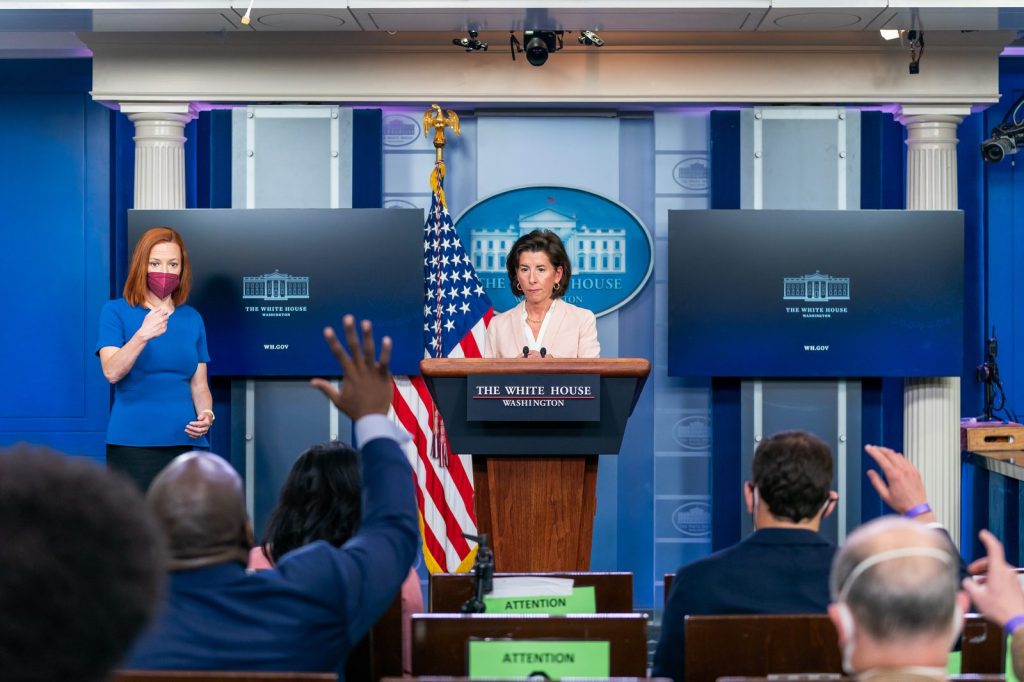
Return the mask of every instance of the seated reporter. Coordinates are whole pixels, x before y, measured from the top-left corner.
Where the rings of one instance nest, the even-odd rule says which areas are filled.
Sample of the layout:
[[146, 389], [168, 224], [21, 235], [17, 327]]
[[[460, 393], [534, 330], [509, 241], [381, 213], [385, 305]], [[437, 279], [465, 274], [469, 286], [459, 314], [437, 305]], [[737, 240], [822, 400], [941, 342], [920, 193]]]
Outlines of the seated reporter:
[[[270, 569], [289, 553], [321, 539], [339, 548], [354, 535], [359, 525], [361, 505], [361, 489], [359, 453], [346, 444], [335, 441], [314, 445], [299, 455], [281, 489], [277, 504], [270, 515], [263, 544], [250, 550], [248, 568], [258, 570]], [[418, 576], [413, 568], [401, 585], [402, 636], [403, 673], [411, 674], [411, 615], [423, 611], [423, 596]]]
[[418, 533], [411, 468], [397, 440], [403, 436], [387, 417], [393, 390], [388, 365], [391, 341], [385, 337], [380, 359], [376, 360], [370, 322], [363, 322], [363, 343], [359, 344], [353, 318], [347, 315], [343, 324], [350, 357], [329, 327], [323, 334], [345, 373], [340, 392], [323, 378], [311, 382], [355, 422], [355, 437], [361, 451], [363, 478], [363, 508], [359, 530], [340, 549], [320, 540], [282, 556], [273, 570], [247, 572], [246, 564], [252, 544], [252, 530], [245, 514], [241, 478], [224, 460], [206, 453], [189, 453], [176, 458], [153, 482], [147, 500], [167, 538], [170, 558], [168, 599], [155, 626], [140, 641], [124, 667], [148, 669], [337, 671], [340, 677], [350, 649], [382, 614], [407, 576], [417, 551]]
[[951, 646], [956, 642], [963, 625], [963, 614], [968, 605], [967, 593], [958, 590], [960, 558], [946, 536], [905, 518], [890, 516], [869, 521], [852, 533], [833, 561], [830, 578], [831, 603], [827, 611], [837, 631], [844, 671], [858, 680], [878, 682], [940, 682], [947, 679], [946, 663]]
[[163, 541], [138, 489], [130, 481], [84, 459], [22, 444], [0, 452], [0, 681], [11, 682], [103, 682], [108, 677], [157, 610], [164, 584]]
[[484, 357], [497, 358], [536, 357], [572, 358], [596, 358], [600, 356], [600, 346], [597, 336], [595, 314], [562, 300], [571, 282], [571, 264], [561, 239], [552, 231], [536, 230], [519, 238], [512, 246], [505, 262], [512, 292], [523, 300], [510, 310], [495, 316], [488, 327]]

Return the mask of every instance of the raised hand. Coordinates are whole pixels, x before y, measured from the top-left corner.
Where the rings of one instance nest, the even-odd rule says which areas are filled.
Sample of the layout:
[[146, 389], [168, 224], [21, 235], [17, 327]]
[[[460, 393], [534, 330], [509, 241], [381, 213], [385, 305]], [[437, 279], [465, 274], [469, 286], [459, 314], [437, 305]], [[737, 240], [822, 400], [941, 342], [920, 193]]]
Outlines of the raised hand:
[[146, 315], [139, 329], [136, 333], [142, 341], [147, 341], [160, 336], [166, 332], [170, 312], [166, 309], [161, 307], [151, 309]]
[[332, 327], [324, 328], [325, 340], [338, 361], [344, 375], [341, 390], [336, 389], [329, 381], [321, 378], [312, 379], [311, 384], [321, 390], [337, 408], [354, 420], [370, 414], [386, 414], [391, 403], [393, 387], [388, 365], [391, 353], [391, 339], [384, 336], [379, 360], [376, 356], [371, 323], [367, 320], [362, 321], [363, 340], [361, 346], [358, 339], [353, 316], [347, 314], [343, 319], [343, 329], [348, 351], [339, 341]]
[[981, 530], [979, 536], [987, 551], [987, 575], [984, 583], [977, 582], [973, 577], [965, 578], [962, 584], [974, 604], [983, 615], [1001, 626], [1005, 626], [1010, 619], [1024, 613], [1024, 594], [1018, 576], [1006, 562], [1003, 545], [988, 530]]
[[[882, 500], [897, 513], [904, 514], [909, 510], [921, 504], [927, 503], [927, 493], [920, 474], [914, 465], [901, 454], [887, 447], [866, 445], [865, 450], [878, 464], [884, 474], [884, 478], [873, 470], [867, 470], [867, 476]], [[923, 521], [935, 520], [931, 512], [915, 517]]]

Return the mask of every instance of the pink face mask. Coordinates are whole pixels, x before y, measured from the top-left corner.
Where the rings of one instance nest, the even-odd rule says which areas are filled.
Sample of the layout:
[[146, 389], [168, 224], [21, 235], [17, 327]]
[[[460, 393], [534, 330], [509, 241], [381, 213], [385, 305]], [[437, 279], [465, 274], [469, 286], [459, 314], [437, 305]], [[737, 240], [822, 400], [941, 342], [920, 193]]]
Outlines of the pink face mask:
[[148, 272], [147, 275], [147, 288], [156, 295], [159, 299], [163, 299], [170, 295], [178, 286], [180, 280], [179, 275], [171, 273]]

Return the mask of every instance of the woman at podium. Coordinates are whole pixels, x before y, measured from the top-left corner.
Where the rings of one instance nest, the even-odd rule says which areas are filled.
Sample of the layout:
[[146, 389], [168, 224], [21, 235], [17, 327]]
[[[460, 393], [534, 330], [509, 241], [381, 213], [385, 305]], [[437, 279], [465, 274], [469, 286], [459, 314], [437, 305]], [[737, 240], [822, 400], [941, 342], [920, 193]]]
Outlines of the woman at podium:
[[573, 305], [563, 300], [571, 280], [571, 264], [561, 239], [552, 231], [536, 230], [519, 238], [512, 246], [505, 262], [511, 288], [515, 296], [524, 298], [515, 307], [494, 317], [488, 327], [484, 356], [490, 358], [541, 357], [568, 358], [596, 358], [600, 356], [600, 346], [597, 336], [595, 315], [590, 311]]

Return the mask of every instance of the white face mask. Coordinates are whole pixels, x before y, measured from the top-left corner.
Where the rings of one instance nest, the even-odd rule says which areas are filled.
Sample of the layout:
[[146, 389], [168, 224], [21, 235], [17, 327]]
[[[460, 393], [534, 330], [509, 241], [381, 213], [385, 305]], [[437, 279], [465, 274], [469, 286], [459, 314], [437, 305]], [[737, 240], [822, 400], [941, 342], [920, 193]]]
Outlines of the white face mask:
[[[852, 664], [855, 648], [855, 622], [846, 600], [854, 583], [866, 570], [879, 563], [893, 559], [911, 557], [928, 557], [937, 559], [948, 565], [952, 563], [952, 559], [947, 552], [935, 548], [920, 547], [888, 550], [868, 557], [856, 565], [847, 577], [840, 589], [836, 605], [841, 626], [845, 635], [845, 641], [842, 647], [842, 668], [845, 674], [852, 675], [856, 674]], [[963, 621], [963, 611], [957, 602], [950, 625], [950, 645], [955, 644], [961, 632]]]

